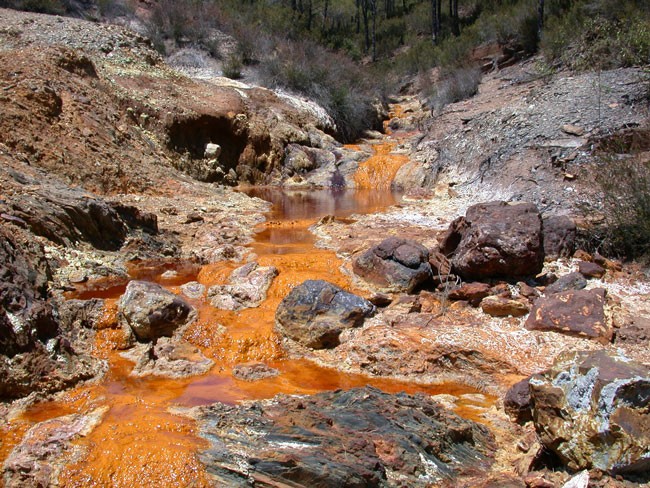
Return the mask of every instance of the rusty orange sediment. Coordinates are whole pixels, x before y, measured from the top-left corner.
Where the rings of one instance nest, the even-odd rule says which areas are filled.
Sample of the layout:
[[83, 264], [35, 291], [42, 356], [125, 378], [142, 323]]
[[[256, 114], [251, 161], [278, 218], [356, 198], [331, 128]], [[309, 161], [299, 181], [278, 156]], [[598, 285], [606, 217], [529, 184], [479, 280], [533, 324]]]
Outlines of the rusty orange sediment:
[[[276, 308], [293, 287], [308, 279], [324, 279], [358, 294], [347, 275], [341, 271], [342, 262], [334, 252], [315, 247], [314, 238], [308, 229], [324, 212], [316, 201], [317, 209], [309, 209], [298, 216], [274, 208], [251, 247], [260, 266], [275, 266], [280, 271], [268, 291], [267, 298], [259, 307], [237, 311], [221, 310], [211, 306], [206, 298], [190, 301], [198, 310], [198, 319], [184, 330], [183, 337], [216, 363], [207, 375], [182, 379], [172, 379], [152, 376], [139, 378], [130, 375], [133, 364], [118, 353], [127, 346], [125, 335], [118, 323], [117, 299], [123, 292], [125, 283], [115, 284], [97, 294], [105, 299], [104, 314], [98, 325], [93, 353], [109, 362], [109, 372], [101, 382], [77, 387], [58, 396], [56, 400], [35, 405], [19, 418], [0, 428], [0, 463], [20, 440], [31, 425], [57, 416], [87, 412], [102, 405], [110, 407], [103, 420], [87, 437], [75, 441], [82, 454], [78, 459], [65, 467], [58, 478], [60, 487], [128, 487], [144, 485], [151, 487], [209, 487], [208, 478], [198, 458], [198, 453], [207, 445], [197, 434], [197, 427], [191, 419], [172, 414], [169, 407], [190, 407], [221, 402], [232, 404], [239, 401], [269, 398], [279, 393], [296, 394], [313, 394], [321, 391], [372, 385], [385, 391], [434, 394], [447, 393], [459, 396], [476, 390], [459, 384], [427, 385], [364, 376], [325, 368], [305, 359], [288, 358], [273, 328]], [[408, 160], [405, 156], [390, 154], [396, 144], [387, 142], [375, 146], [375, 155], [356, 174], [359, 189], [386, 190], [400, 166]], [[203, 266], [198, 272], [185, 277], [186, 282], [195, 279], [206, 287], [226, 283], [231, 272], [243, 263], [220, 262]], [[280, 371], [280, 375], [253, 382], [240, 381], [232, 376], [232, 368], [240, 362], [263, 362]], [[355, 193], [357, 211], [377, 211], [391, 204], [395, 200], [378, 198], [377, 191], [359, 191]], [[457, 412], [464, 416], [476, 419], [476, 409], [459, 402]], [[161, 283], [175, 293], [180, 293], [180, 283], [167, 283], [145, 273], [145, 277]], [[79, 292], [85, 298], [91, 298], [92, 290], [84, 289]], [[345, 212], [331, 211], [336, 215], [348, 215], [353, 212], [346, 208]], [[135, 269], [131, 276], [141, 276]]]

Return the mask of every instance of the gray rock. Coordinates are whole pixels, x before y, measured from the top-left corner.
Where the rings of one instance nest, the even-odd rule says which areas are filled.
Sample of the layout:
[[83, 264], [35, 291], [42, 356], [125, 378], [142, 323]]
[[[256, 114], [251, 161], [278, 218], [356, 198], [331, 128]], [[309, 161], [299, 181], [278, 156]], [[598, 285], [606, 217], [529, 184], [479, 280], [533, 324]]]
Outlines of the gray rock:
[[232, 374], [234, 378], [245, 381], [254, 381], [277, 376], [281, 372], [274, 368], [268, 366], [262, 363], [243, 363], [236, 365], [233, 369]]
[[121, 316], [133, 331], [137, 339], [141, 341], [154, 340], [163, 336], [171, 336], [176, 329], [189, 323], [196, 318], [196, 310], [179, 296], [154, 283], [134, 280], [128, 283], [125, 293], [121, 297], [118, 303], [118, 309]]
[[206, 290], [206, 286], [194, 281], [183, 284], [180, 288], [182, 293], [189, 298], [194, 299], [201, 299], [205, 294]]
[[597, 351], [567, 352], [559, 356], [551, 368], [539, 377], [530, 379], [530, 389], [533, 408], [533, 418], [537, 431], [544, 446], [555, 453], [573, 470], [595, 468], [611, 473], [647, 473], [650, 468], [650, 416], [647, 411], [650, 404], [650, 369], [621, 355], [601, 350]]
[[218, 285], [210, 287], [208, 291], [208, 297], [212, 306], [219, 308], [230, 310], [238, 310], [257, 306], [266, 299], [267, 292], [278, 272], [277, 268], [273, 267], [260, 267], [257, 262], [252, 262], [234, 270], [229, 277], [230, 285]]
[[429, 252], [423, 245], [411, 240], [391, 237], [364, 252], [353, 261], [353, 271], [365, 280], [380, 287], [383, 291], [411, 293], [417, 286], [431, 279], [432, 275], [431, 266], [429, 262]]
[[205, 148], [204, 155], [205, 158], [217, 158], [220, 156], [221, 152], [222, 149], [220, 145], [212, 143], [208, 143]]
[[158, 339], [155, 345], [150, 344], [142, 344], [122, 354], [136, 363], [130, 374], [139, 377], [153, 375], [174, 378], [183, 378], [207, 373], [214, 366], [214, 361], [204, 356], [198, 348], [180, 339], [175, 340], [165, 337]]
[[282, 301], [276, 311], [275, 329], [281, 334], [308, 347], [317, 349], [336, 347], [339, 343], [339, 335], [345, 329], [361, 326], [366, 317], [373, 313], [375, 308], [368, 300], [348, 292], [333, 284], [322, 280], [307, 280], [293, 289]]
[[546, 295], [572, 290], [580, 290], [585, 288], [587, 284], [587, 280], [578, 272], [573, 272], [559, 278], [553, 283], [546, 287], [544, 291]]

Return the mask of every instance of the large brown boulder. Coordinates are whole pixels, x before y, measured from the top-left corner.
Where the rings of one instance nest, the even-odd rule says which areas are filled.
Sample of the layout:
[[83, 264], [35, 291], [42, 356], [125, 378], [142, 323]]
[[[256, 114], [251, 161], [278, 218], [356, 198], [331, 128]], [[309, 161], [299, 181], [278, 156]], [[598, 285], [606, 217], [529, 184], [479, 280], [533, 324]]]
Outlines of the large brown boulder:
[[218, 486], [245, 486], [251, 482], [256, 486], [346, 488], [373, 488], [396, 486], [419, 488], [434, 486], [470, 486], [463, 483], [476, 474], [489, 471], [494, 457], [494, 439], [488, 428], [478, 423], [461, 418], [426, 395], [389, 394], [371, 387], [320, 393], [310, 396], [279, 395], [272, 399], [231, 407], [220, 404], [192, 409], [191, 414], [196, 418], [200, 436], [210, 443], [199, 457]]
[[192, 321], [196, 316], [196, 312], [193, 307], [182, 298], [167, 290], [160, 285], [150, 282], [133, 280], [128, 284], [125, 292], [121, 297], [118, 303], [118, 309], [121, 316], [129, 326], [138, 340], [143, 341], [154, 340], [163, 336], [171, 336], [176, 329]]
[[333, 284], [322, 280], [307, 280], [293, 289], [282, 301], [276, 311], [275, 329], [281, 334], [308, 347], [316, 349], [336, 347], [339, 343], [339, 336], [344, 329], [361, 326], [366, 317], [373, 313], [375, 308], [368, 300], [348, 292]]
[[606, 319], [604, 311], [605, 295], [605, 290], [601, 289], [593, 290], [571, 290], [550, 295], [550, 296], [537, 299], [531, 312], [525, 323], [525, 327], [530, 330], [547, 330], [594, 339], [604, 343], [612, 341], [613, 329]]
[[550, 258], [565, 257], [571, 256], [575, 250], [575, 243], [577, 230], [574, 222], [566, 216], [553, 216], [543, 220], [543, 243], [545, 256]]
[[353, 263], [353, 271], [365, 280], [379, 287], [385, 291], [410, 293], [419, 285], [430, 279], [432, 275], [431, 267], [429, 263], [429, 252], [423, 245], [411, 240], [392, 237], [384, 240], [380, 244], [369, 249], [356, 258]]
[[529, 383], [533, 410], [533, 418], [537, 431], [544, 446], [555, 453], [573, 470], [596, 468], [611, 473], [647, 473], [650, 468], [650, 417], [648, 410], [650, 403], [650, 369], [623, 356], [601, 350], [597, 351], [567, 352], [559, 356], [551, 368], [539, 377], [531, 378]]
[[544, 253], [542, 235], [542, 221], [537, 207], [531, 203], [508, 203], [500, 201], [472, 205], [467, 211], [466, 216], [455, 220], [451, 225], [441, 243], [441, 248], [445, 254], [452, 254], [452, 263], [455, 273], [466, 279], [477, 280], [494, 277], [516, 277], [534, 275], [541, 271], [543, 263]]

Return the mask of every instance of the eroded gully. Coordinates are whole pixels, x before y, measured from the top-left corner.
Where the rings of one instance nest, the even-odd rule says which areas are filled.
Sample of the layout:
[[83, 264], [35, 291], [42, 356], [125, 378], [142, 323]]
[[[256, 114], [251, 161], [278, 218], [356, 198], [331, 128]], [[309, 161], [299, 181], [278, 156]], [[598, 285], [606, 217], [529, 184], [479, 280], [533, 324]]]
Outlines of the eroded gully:
[[[1, 431], [0, 462], [19, 441], [27, 429], [36, 423], [64, 415], [85, 413], [100, 408], [107, 410], [102, 421], [89, 434], [75, 442], [80, 449], [78, 457], [63, 468], [59, 476], [59, 486], [66, 487], [197, 487], [210, 486], [197, 454], [207, 445], [197, 436], [193, 420], [169, 412], [172, 407], [190, 407], [220, 402], [231, 404], [239, 401], [269, 398], [279, 393], [311, 394], [326, 390], [371, 385], [388, 392], [422, 392], [428, 394], [450, 393], [458, 396], [477, 391], [459, 384], [425, 385], [372, 377], [324, 368], [306, 359], [288, 357], [273, 329], [275, 311], [280, 301], [296, 285], [308, 279], [323, 279], [365, 296], [367, 292], [355, 289], [348, 276], [340, 270], [342, 262], [333, 251], [318, 248], [308, 228], [326, 214], [344, 219], [352, 215], [377, 212], [395, 203], [398, 196], [390, 192], [390, 183], [399, 167], [409, 159], [405, 156], [391, 153], [397, 143], [395, 137], [389, 135], [372, 146], [376, 154], [361, 165], [356, 175], [357, 190], [333, 192], [327, 190], [285, 191], [267, 188], [253, 188], [246, 192], [272, 202], [273, 207], [251, 246], [260, 266], [276, 266], [280, 272], [270, 288], [266, 300], [258, 307], [235, 312], [213, 308], [205, 299], [189, 301], [199, 310], [199, 318], [184, 331], [184, 338], [216, 362], [209, 374], [182, 379], [130, 376], [134, 364], [118, 353], [124, 338], [117, 324], [117, 300], [125, 287], [115, 287], [96, 295], [106, 299], [104, 316], [96, 336], [95, 353], [109, 361], [110, 371], [100, 383], [80, 386], [58, 396], [56, 400], [35, 405]], [[195, 280], [207, 287], [225, 283], [230, 273], [243, 263], [220, 262], [202, 267], [197, 274], [179, 275], [169, 281], [158, 275], [151, 278], [178, 294], [182, 283]], [[251, 361], [262, 362], [280, 371], [278, 376], [251, 382], [235, 379], [231, 371], [236, 364]], [[472, 400], [458, 402], [457, 414], [474, 417]], [[82, 298], [89, 298], [93, 293], [85, 292]]]

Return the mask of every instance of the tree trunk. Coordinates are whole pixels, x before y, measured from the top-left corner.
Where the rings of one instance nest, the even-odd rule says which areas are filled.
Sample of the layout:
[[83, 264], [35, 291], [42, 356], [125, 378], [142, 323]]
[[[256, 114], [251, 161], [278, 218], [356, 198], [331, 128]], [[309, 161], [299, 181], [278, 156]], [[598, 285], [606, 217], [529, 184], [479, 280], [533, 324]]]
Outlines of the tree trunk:
[[370, 42], [368, 18], [368, 14], [369, 2], [372, 0], [362, 0], [362, 11], [364, 28], [365, 40], [365, 52], [367, 53], [370, 48]]
[[360, 26], [361, 22], [360, 20], [361, 16], [360, 11], [360, 6], [361, 0], [356, 0], [356, 33], [359, 34], [360, 32]]
[[541, 39], [542, 32], [544, 23], [544, 0], [539, 0], [538, 9], [538, 38]]
[[376, 24], [377, 4], [377, 0], [371, 0], [372, 4], [373, 25], [372, 26], [372, 60], [375, 61], [377, 60], [376, 53]]
[[452, 16], [453, 22], [452, 29], [454, 36], [459, 36], [460, 34], [459, 24], [458, 5], [458, 0], [453, 0], [453, 9]]
[[313, 7], [312, 9], [313, 0], [309, 0], [308, 6], [307, 21], [307, 31], [311, 31], [312, 22], [313, 14]]

